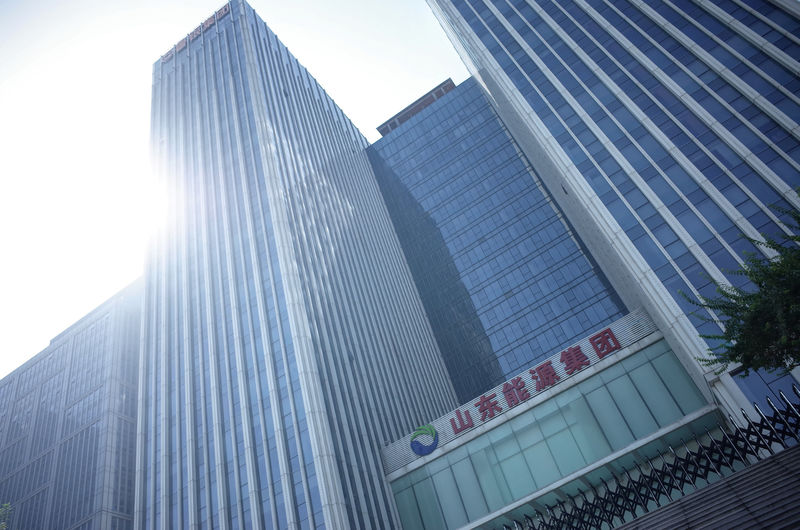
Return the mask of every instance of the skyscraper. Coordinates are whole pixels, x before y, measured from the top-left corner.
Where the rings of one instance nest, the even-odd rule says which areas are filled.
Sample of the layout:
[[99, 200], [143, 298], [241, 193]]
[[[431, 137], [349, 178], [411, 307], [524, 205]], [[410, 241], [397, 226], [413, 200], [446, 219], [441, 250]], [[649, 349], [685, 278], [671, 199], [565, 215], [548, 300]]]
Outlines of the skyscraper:
[[623, 316], [627, 311], [566, 220], [500, 120], [480, 86], [470, 78], [369, 147], [367, 151], [461, 404], [468, 401], [552, 353]]
[[[508, 134], [475, 80], [470, 79], [411, 116], [406, 109], [382, 139], [367, 148], [385, 199], [459, 396], [461, 406], [383, 448], [384, 466], [404, 528], [537, 528], [616, 525], [686, 493], [675, 477], [709, 465], [718, 453], [726, 462], [690, 485], [697, 488], [736, 471], [740, 465], [726, 461], [728, 435], [719, 433], [724, 417], [753, 399], [761, 404], [760, 414], [753, 409], [751, 419], [764, 422], [773, 409], [765, 402], [770, 393], [775, 404], [779, 388], [791, 396], [790, 375], [752, 373], [748, 379], [734, 379], [740, 389], [702, 374], [693, 357], [676, 355], [665, 335], [676, 333], [665, 324], [656, 325], [641, 308], [625, 309], [551, 197], [566, 189], [545, 187], [537, 171], [517, 149], [517, 137]], [[694, 499], [716, 499], [697, 520], [720, 526], [733, 519], [721, 505], [747, 506], [758, 526], [769, 518], [794, 517], [785, 510], [749, 509], [762, 492], [734, 494], [718, 489], [699, 493]], [[785, 487], [776, 480], [761, 485], [776, 496]], [[650, 486], [663, 478], [668, 487], [651, 498]], [[770, 428], [764, 423], [748, 423], [748, 432]], [[772, 422], [784, 422], [785, 413], [775, 411]], [[661, 473], [645, 474], [654, 461]], [[567, 342], [565, 329], [579, 334]], [[707, 444], [690, 455], [695, 444]], [[639, 289], [654, 289], [644, 282]]]
[[[748, 286], [728, 271], [742, 262], [743, 251], [763, 252], [742, 236], [789, 233], [781, 209], [800, 206], [794, 187], [800, 184], [799, 12], [796, 3], [731, 0], [683, 2], [584, 0], [429, 0], [476, 77], [455, 88], [445, 82], [381, 127], [387, 136], [372, 147], [248, 5], [236, 0], [223, 6], [156, 61], [153, 73], [152, 145], [156, 170], [169, 189], [169, 223], [156, 238], [147, 267], [141, 329], [135, 497], [131, 494], [136, 334], [140, 308], [134, 288], [106, 303], [57, 338], [46, 350], [0, 383], [0, 502], [12, 501], [18, 527], [93, 528], [332, 528], [501, 526], [609, 480], [636, 458], [660, 455], [667, 445], [715, 428], [723, 414], [747, 403], [728, 374], [718, 378], [694, 361], [706, 347], [699, 335], [720, 329], [712, 321], [692, 319], [688, 296], [713, 294], [711, 279]], [[759, 386], [784, 381], [738, 381], [749, 398], [763, 395]]]
[[[800, 10], [796, 2], [723, 0], [690, 2], [574, 0], [428, 0], [463, 59], [492, 96], [499, 113], [535, 169], [628, 307], [644, 306], [699, 384], [705, 387], [704, 370], [695, 361], [708, 347], [699, 335], [719, 332], [714, 316], [694, 307], [687, 298], [715, 295], [713, 281], [747, 287], [745, 278], [730, 273], [742, 263], [744, 252], [771, 253], [745, 239], [790, 233], [783, 209], [800, 207], [800, 199], [794, 190], [800, 183], [800, 39]], [[718, 378], [709, 373], [708, 380], [722, 403], [734, 404], [735, 383], [726, 373]]]
[[140, 383], [135, 527], [140, 528], [308, 528], [367, 528], [397, 526], [398, 520], [382, 470], [379, 447], [456, 404], [454, 392], [364, 151], [367, 142], [331, 99], [246, 3], [237, 0], [222, 7], [154, 63], [151, 138], [156, 170], [168, 187], [170, 222], [156, 240], [147, 268]]
[[12, 508], [10, 528], [50, 528], [77, 529], [104, 528], [123, 530], [132, 528], [136, 426], [136, 382], [142, 284], [136, 282], [104, 303], [54, 338], [48, 347], [0, 381], [0, 503], [9, 503]]

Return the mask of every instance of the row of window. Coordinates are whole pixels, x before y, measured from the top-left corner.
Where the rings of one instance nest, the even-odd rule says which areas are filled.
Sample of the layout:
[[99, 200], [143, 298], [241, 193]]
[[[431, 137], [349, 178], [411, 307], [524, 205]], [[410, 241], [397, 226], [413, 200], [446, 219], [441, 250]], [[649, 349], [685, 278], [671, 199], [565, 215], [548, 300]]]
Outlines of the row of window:
[[[570, 2], [555, 4], [545, 1], [532, 5], [498, 0], [492, 3], [532, 49], [538, 62], [532, 59], [482, 1], [475, 1], [458, 4], [463, 15], [529, 101], [558, 143], [561, 145], [680, 304], [686, 304], [677, 291], [691, 292], [686, 282], [700, 294], [713, 295], [714, 288], [698, 262], [670, 226], [671, 221], [642, 192], [641, 181], [632, 177], [631, 169], [655, 192], [672, 214], [716, 264], [725, 268], [736, 263], [729, 252], [755, 251], [754, 247], [740, 237], [740, 229], [712, 198], [701, 180], [696, 180], [698, 170], [727, 197], [731, 198], [757, 229], [774, 235], [781, 230], [750, 198], [751, 192], [768, 204], [787, 204], [767, 185], [723, 143], [641, 63], [615, 39], [616, 31], [639, 42], [649, 57], [667, 57], [648, 42], [644, 35], [662, 37], [661, 44], [673, 55], [694, 68], [692, 72], [708, 78], [709, 70], [696, 63], [677, 41], [636, 10], [624, 10], [624, 15], [642, 25], [642, 33], [634, 29], [616, 8], [602, 2], [590, 2], [592, 8], [585, 10]], [[619, 102], [574, 50], [586, 52], [637, 107], [635, 114]], [[647, 116], [681, 151], [675, 160], [643, 126], [640, 115]], [[743, 192], [706, 152], [707, 147], [715, 158], [725, 160], [734, 176], [749, 184]], [[678, 69], [672, 72], [689, 89], [706, 91]], [[614, 146], [613, 151], [595, 135], [597, 124]], [[777, 170], [775, 156], [751, 144]], [[575, 47], [561, 39], [561, 28], [577, 42]], [[604, 16], [612, 25], [600, 25], [593, 17]], [[791, 168], [780, 175], [792, 183]], [[715, 112], [729, 112], [717, 104]], [[734, 284], [741, 279], [728, 274]], [[629, 168], [623, 169], [618, 162], [623, 161]], [[665, 69], [676, 65], [664, 63]], [[548, 18], [556, 24], [551, 28]]]
[[[502, 379], [620, 315], [625, 310], [562, 219], [558, 211], [473, 80], [467, 81], [424, 110], [424, 119], [410, 120], [369, 148], [378, 180], [435, 333], [461, 399], [468, 399]], [[436, 125], [446, 121], [455, 128], [436, 142], [421, 143], [405, 141], [406, 137], [427, 138]], [[483, 381], [462, 374], [486, 373]], [[482, 116], [478, 123], [472, 118]]]

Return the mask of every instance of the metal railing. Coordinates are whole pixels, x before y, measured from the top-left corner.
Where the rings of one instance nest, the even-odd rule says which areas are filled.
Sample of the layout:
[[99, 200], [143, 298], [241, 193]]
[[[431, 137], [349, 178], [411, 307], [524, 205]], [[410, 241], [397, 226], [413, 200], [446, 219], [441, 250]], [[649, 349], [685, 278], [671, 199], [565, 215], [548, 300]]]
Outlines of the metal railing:
[[783, 406], [781, 410], [767, 397], [772, 414], [768, 416], [754, 403], [759, 418], [754, 421], [741, 409], [746, 425], [740, 426], [731, 415], [729, 427], [719, 425], [713, 434], [707, 431], [704, 436], [681, 442], [681, 446], [677, 448], [670, 446], [668, 452], [648, 460], [642, 464], [635, 462], [635, 469], [629, 468], [609, 481], [601, 480], [602, 484], [596, 484], [572, 497], [568, 501], [546, 506], [546, 513], [536, 510], [534, 515], [524, 515], [524, 520], [513, 519], [513, 526], [503, 525], [504, 530], [541, 530], [612, 528], [668, 503], [706, 485], [711, 478], [728, 476], [737, 470], [761, 460], [800, 442], [800, 391], [796, 385], [791, 385], [798, 402], [793, 404], [783, 392], [779, 393]]

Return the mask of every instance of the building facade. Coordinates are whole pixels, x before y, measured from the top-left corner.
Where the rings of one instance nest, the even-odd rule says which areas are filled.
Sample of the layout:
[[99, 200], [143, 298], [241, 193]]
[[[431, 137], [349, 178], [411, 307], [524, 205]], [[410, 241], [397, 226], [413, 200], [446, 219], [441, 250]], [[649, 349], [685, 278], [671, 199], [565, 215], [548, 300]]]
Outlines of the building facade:
[[136, 528], [378, 528], [400, 524], [382, 470], [379, 447], [456, 405], [455, 395], [365, 153], [366, 141], [331, 99], [246, 3], [238, 0], [224, 6], [154, 63], [151, 137], [156, 171], [168, 188], [170, 221], [153, 246], [146, 273], [137, 452]]
[[653, 0], [428, 0], [475, 77], [457, 87], [445, 82], [380, 127], [385, 137], [372, 147], [246, 2], [227, 3], [167, 51], [153, 66], [152, 133], [154, 168], [168, 189], [169, 221], [154, 240], [146, 269], [143, 295], [131, 286], [54, 339], [48, 348], [0, 382], [0, 503], [12, 502], [15, 528], [452, 528], [468, 525], [499, 526], [577, 491], [576, 484], [611, 478], [617, 466], [713, 427], [721, 418], [793, 379], [755, 374], [745, 380], [714, 374], [696, 361], [709, 345], [699, 336], [720, 330], [710, 312], [697, 319], [686, 296], [713, 295], [713, 281], [749, 287], [734, 273], [746, 252], [769, 252], [748, 240], [790, 233], [785, 210], [800, 207], [800, 8], [788, 0], [657, 1]]
[[778, 0], [698, 2], [572, 0], [558, 3], [550, 0], [429, 0], [430, 5], [469, 68], [487, 90], [507, 127], [626, 305], [646, 308], [698, 385], [734, 411], [741, 403], [741, 395], [728, 373], [717, 377], [695, 361], [709, 346], [699, 335], [719, 332], [714, 315], [697, 309], [687, 298], [715, 295], [712, 280], [747, 288], [746, 279], [731, 273], [743, 262], [744, 252], [770, 253], [747, 240], [792, 233], [783, 210], [800, 207], [796, 189], [800, 182], [800, 39], [800, 9], [795, 2]]
[[[667, 451], [668, 447], [715, 429], [721, 418], [716, 404], [709, 404], [647, 314], [639, 309], [601, 329], [596, 329], [560, 352], [556, 350], [530, 370], [523, 370], [456, 409], [430, 422], [424, 434], [417, 430], [383, 449], [384, 461], [404, 528], [435, 530], [462, 528], [519, 528], [520, 522], [539, 519], [539, 514], [582, 493], [590, 497], [616, 481], [622, 471]], [[415, 450], [414, 441], [431, 449], [427, 452]]]
[[385, 135], [367, 150], [394, 225], [461, 404], [557, 350], [567, 346], [592, 331], [622, 317], [627, 310], [543, 186], [540, 179], [502, 123], [479, 84], [472, 77]]
[[[390, 214], [458, 394], [460, 406], [383, 448], [384, 468], [404, 528], [446, 529], [511, 527], [582, 491], [602, 486], [633, 461], [655, 457], [668, 446], [715, 429], [724, 415], [706, 387], [693, 380], [645, 309], [624, 306], [493, 109], [486, 94], [475, 79], [469, 79], [399, 124], [367, 149]], [[762, 401], [768, 393], [756, 389]]]
[[9, 503], [12, 509], [10, 528], [114, 529], [123, 530], [132, 528], [136, 430], [137, 367], [142, 285], [137, 282], [114, 296], [53, 339], [48, 347], [0, 381], [0, 504]]

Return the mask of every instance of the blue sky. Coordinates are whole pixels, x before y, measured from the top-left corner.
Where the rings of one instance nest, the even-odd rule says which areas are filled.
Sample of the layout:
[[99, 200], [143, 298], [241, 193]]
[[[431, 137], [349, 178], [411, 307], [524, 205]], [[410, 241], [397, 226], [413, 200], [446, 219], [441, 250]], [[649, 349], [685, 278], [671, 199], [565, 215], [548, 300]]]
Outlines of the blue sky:
[[[149, 177], [149, 108], [152, 65], [156, 59], [222, 5], [222, 1], [86, 0], [0, 0], [0, 100], [4, 103], [0, 127], [0, 321], [0, 378], [46, 347], [50, 339], [141, 274], [147, 235], [160, 218], [157, 184]], [[424, 0], [335, 0], [293, 1], [253, 0], [249, 2], [371, 141], [377, 138], [375, 127], [449, 76], [458, 84], [468, 75]]]

